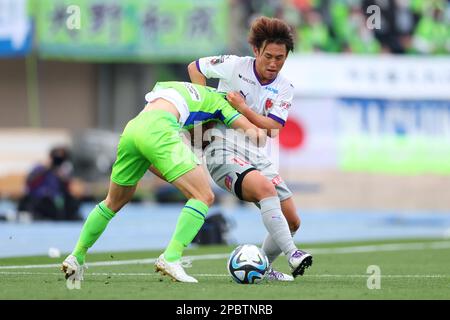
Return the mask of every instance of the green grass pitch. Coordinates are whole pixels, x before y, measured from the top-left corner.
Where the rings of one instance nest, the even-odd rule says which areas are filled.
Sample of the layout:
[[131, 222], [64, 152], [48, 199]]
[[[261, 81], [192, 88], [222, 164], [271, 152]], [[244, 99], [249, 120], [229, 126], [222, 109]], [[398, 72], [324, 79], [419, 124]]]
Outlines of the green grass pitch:
[[[294, 282], [266, 282], [256, 285], [241, 285], [232, 281], [226, 270], [226, 257], [234, 247], [230, 246], [208, 246], [186, 249], [185, 255], [198, 257], [192, 261], [192, 267], [185, 270], [200, 281], [196, 284], [176, 283], [155, 273], [150, 259], [155, 259], [162, 251], [93, 253], [88, 255], [88, 269], [80, 290], [67, 290], [64, 277], [58, 266], [64, 257], [56, 259], [47, 257], [25, 257], [0, 259], [0, 299], [146, 299], [195, 300], [199, 299], [230, 300], [264, 300], [345, 299], [450, 299], [450, 240], [441, 239], [413, 240], [402, 240], [312, 244], [301, 246], [311, 251], [314, 256], [313, 266], [305, 271], [305, 276], [296, 278]], [[274, 265], [281, 271], [289, 272], [285, 256], [280, 256]], [[369, 265], [379, 267], [381, 277], [376, 280]], [[46, 267], [29, 267], [42, 264], [51, 264]], [[104, 262], [97, 266], [95, 262]], [[118, 262], [123, 264], [111, 265]]]

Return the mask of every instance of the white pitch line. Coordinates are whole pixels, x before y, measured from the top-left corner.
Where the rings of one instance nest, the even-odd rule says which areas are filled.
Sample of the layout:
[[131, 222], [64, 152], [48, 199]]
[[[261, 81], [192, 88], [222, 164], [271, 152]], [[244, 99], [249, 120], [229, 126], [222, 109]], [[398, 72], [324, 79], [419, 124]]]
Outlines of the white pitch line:
[[[341, 247], [329, 248], [318, 248], [304, 249], [314, 255], [329, 254], [339, 254], [362, 253], [375, 252], [392, 251], [415, 250], [433, 250], [450, 248], [450, 241], [433, 241], [435, 242], [421, 243], [399, 243], [375, 245]], [[117, 261], [104, 261], [88, 263], [88, 266], [109, 266], [124, 265], [147, 264], [152, 264], [156, 261], [155, 257], [150, 259], [119, 260]], [[47, 268], [56, 268], [60, 266], [60, 264], [41, 264], [37, 265], [24, 265], [0, 266], [0, 270], [15, 269], [24, 269]], [[229, 254], [212, 254], [206, 255], [186, 256], [187, 259], [193, 260], [212, 260], [228, 258]]]
[[[158, 273], [147, 273], [90, 273], [86, 274], [86, 277], [94, 276], [140, 276], [147, 277], [160, 276]], [[380, 275], [380, 277], [385, 278], [450, 278], [450, 274], [448, 275], [436, 274], [430, 275]], [[306, 278], [310, 277], [323, 278], [366, 278], [370, 275], [354, 275], [332, 274], [315, 274], [311, 275], [310, 274], [303, 276]], [[32, 272], [0, 272], [0, 275], [58, 275], [62, 276], [62, 273]], [[193, 276], [202, 277], [229, 277], [229, 274], [192, 274]]]
[[414, 250], [441, 249], [450, 248], [450, 241], [435, 241], [437, 242], [421, 243], [403, 243], [385, 244], [377, 245], [355, 246], [344, 247], [328, 248], [322, 248], [310, 249], [312, 254], [337, 254], [360, 253], [391, 251]]
[[[98, 266], [109, 266], [124, 265], [147, 264], [153, 264], [156, 260], [156, 258], [152, 258], [148, 259], [140, 259], [128, 260], [108, 261], [92, 262], [87, 264], [89, 267]], [[51, 268], [60, 267], [62, 264], [41, 264], [39, 265], [25, 265], [19, 266], [21, 265], [11, 266], [0, 266], [0, 270], [3, 269], [24, 269], [47, 268]], [[212, 254], [210, 255], [188, 256], [185, 257], [193, 260], [210, 260], [228, 258], [229, 254]]]

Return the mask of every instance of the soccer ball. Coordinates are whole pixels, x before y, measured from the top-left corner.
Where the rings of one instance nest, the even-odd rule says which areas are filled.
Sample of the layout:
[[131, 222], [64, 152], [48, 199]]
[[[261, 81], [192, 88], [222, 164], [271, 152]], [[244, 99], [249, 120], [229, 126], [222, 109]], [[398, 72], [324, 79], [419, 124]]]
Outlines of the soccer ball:
[[259, 283], [264, 279], [269, 268], [269, 263], [266, 255], [263, 250], [254, 245], [249, 244], [245, 244], [239, 246], [231, 253], [227, 263], [227, 269], [233, 280], [240, 284], [255, 284]]

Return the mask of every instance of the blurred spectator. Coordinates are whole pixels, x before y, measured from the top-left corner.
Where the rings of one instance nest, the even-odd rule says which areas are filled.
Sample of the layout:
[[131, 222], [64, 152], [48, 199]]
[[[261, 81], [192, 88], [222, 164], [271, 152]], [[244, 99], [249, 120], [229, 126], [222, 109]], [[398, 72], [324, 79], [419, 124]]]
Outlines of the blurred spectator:
[[448, 11], [447, 7], [442, 4], [436, 4], [436, 5], [428, 7], [422, 16], [421, 16], [413, 35], [411, 52], [430, 54], [442, 54], [450, 52], [450, 18], [446, 14]]
[[411, 45], [413, 31], [417, 23], [418, 19], [418, 15], [414, 14], [413, 5], [409, 0], [396, 0], [396, 8], [397, 12], [396, 19], [396, 27], [398, 34], [398, 40], [400, 44], [404, 51], [408, 51], [412, 44]]
[[[331, 52], [346, 52], [368, 54], [381, 52], [399, 54], [405, 53], [418, 54], [450, 54], [450, 0], [295, 0], [273, 1], [233, 0], [243, 14], [240, 34], [244, 34], [249, 24], [255, 17], [263, 15], [280, 18], [288, 22], [297, 34], [296, 52], [312, 52], [316, 51]], [[378, 28], [369, 28], [366, 20], [374, 14], [372, 6], [378, 8], [376, 15], [379, 20]], [[238, 53], [247, 53], [241, 50], [237, 50]]]
[[362, 12], [359, 7], [353, 7], [348, 18], [346, 37], [345, 39], [344, 50], [345, 51], [353, 53], [366, 54], [372, 54], [379, 53], [382, 47], [376, 38], [374, 33], [367, 27], [365, 22], [366, 18]]
[[324, 22], [319, 12], [315, 10], [306, 10], [304, 13], [304, 18], [302, 23], [297, 30], [297, 40], [298, 50], [303, 52], [320, 51], [334, 51], [333, 44], [329, 30], [327, 26]]
[[72, 166], [68, 149], [64, 147], [55, 147], [50, 151], [48, 163], [44, 165], [40, 164], [34, 167], [28, 175], [26, 179], [26, 190], [25, 194], [18, 204], [18, 211], [21, 212], [25, 211], [31, 214], [33, 220], [81, 220], [82, 218], [79, 213], [80, 201], [72, 194], [70, 185], [72, 178]]
[[[362, 6], [362, 10], [366, 15], [368, 17], [375, 13], [367, 12], [367, 9], [371, 6], [375, 6], [379, 8], [380, 16], [380, 20], [379, 27], [369, 31], [373, 32], [384, 52], [397, 53], [404, 53], [405, 51], [400, 42], [397, 27], [396, 29], [397, 7], [395, 1], [379, 0], [364, 0]], [[361, 22], [365, 26], [365, 20]]]

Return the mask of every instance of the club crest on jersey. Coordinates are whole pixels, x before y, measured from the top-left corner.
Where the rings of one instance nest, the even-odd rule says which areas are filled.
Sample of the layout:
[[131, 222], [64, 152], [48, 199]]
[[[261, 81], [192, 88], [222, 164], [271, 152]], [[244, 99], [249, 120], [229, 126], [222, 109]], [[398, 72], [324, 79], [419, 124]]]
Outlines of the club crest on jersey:
[[272, 108], [273, 104], [273, 100], [269, 98], [267, 98], [265, 102], [265, 108], [266, 110], [270, 110]]
[[224, 180], [226, 188], [230, 191], [231, 191], [232, 187], [233, 179], [230, 175], [226, 175], [225, 180]]

